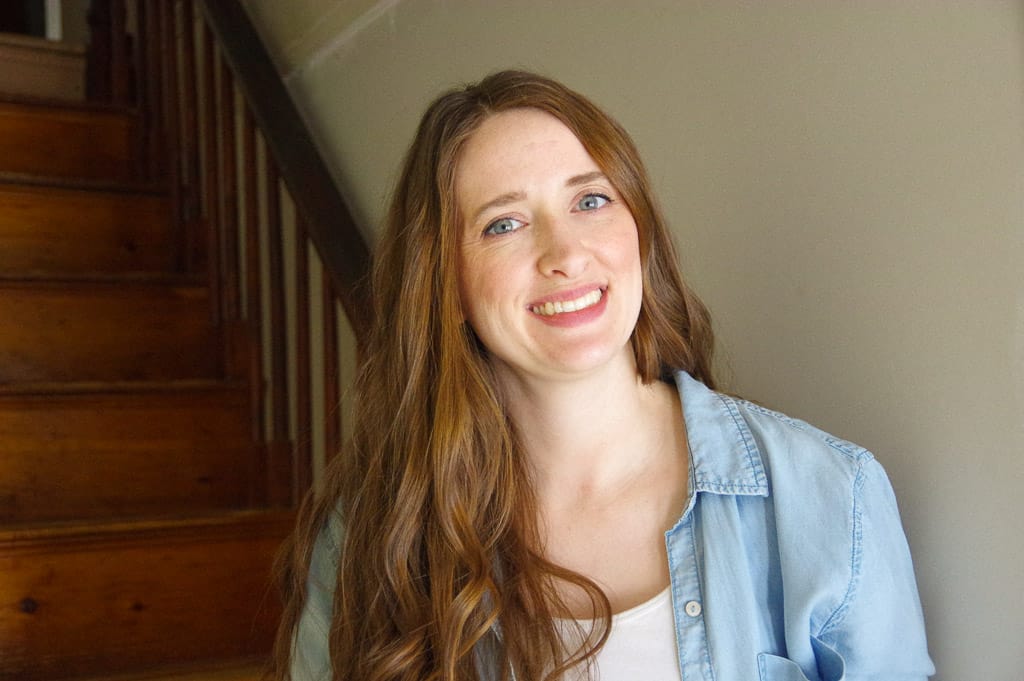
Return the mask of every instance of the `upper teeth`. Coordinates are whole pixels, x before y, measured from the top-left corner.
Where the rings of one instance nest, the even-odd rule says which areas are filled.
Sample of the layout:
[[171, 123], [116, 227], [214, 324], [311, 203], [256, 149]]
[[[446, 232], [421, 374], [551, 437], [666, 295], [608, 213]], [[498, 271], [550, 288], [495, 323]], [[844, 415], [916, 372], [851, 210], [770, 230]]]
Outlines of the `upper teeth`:
[[601, 289], [596, 289], [576, 299], [567, 301], [547, 302], [532, 307], [531, 309], [535, 314], [549, 316], [565, 312], [572, 312], [584, 309], [596, 304], [603, 296]]

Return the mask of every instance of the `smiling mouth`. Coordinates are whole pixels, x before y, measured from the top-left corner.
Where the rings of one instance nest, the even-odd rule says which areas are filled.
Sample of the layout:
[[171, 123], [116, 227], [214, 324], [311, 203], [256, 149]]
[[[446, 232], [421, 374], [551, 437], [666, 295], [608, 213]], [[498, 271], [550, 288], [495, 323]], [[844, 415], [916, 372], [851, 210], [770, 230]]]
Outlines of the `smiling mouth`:
[[558, 301], [554, 302], [550, 301], [530, 307], [531, 311], [535, 314], [543, 316], [551, 316], [564, 313], [579, 311], [591, 307], [599, 302], [603, 296], [603, 292], [600, 288], [594, 290], [575, 299], [566, 301]]

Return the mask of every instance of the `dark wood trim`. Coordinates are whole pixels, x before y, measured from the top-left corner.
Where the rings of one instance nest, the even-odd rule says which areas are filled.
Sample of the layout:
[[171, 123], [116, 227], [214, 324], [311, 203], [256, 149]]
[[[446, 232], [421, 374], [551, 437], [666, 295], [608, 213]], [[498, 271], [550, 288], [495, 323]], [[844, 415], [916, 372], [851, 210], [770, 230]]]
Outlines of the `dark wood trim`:
[[126, 9], [124, 0], [115, 0], [110, 3], [111, 9], [111, 99], [116, 104], [128, 105], [130, 98], [129, 84], [131, 71], [128, 50], [128, 34], [126, 28]]
[[295, 476], [294, 498], [299, 500], [312, 483], [312, 405], [310, 299], [307, 228], [303, 216], [296, 212], [295, 296], [296, 342], [295, 354], [296, 362], [296, 379]]
[[[260, 219], [258, 145], [255, 123], [248, 108], [243, 106], [241, 141], [242, 149], [244, 209], [245, 269], [245, 308], [244, 313], [249, 335], [249, 380], [253, 442], [266, 442], [265, 394], [263, 376], [262, 291], [260, 252]], [[261, 451], [253, 460], [253, 504], [259, 506], [268, 502], [268, 473], [265, 452]]]
[[182, 136], [180, 143], [182, 160], [181, 183], [181, 204], [179, 212], [185, 234], [185, 270], [191, 272], [202, 271], [206, 264], [204, 239], [198, 228], [200, 224], [200, 189], [199, 104], [196, 84], [198, 80], [193, 4], [192, 0], [183, 0], [182, 11], [182, 71], [181, 88], [183, 119], [181, 128]]
[[[145, 138], [147, 145], [146, 159], [148, 176], [152, 179], [163, 177], [166, 136], [166, 126], [164, 118], [164, 93], [166, 84], [163, 80], [164, 70], [161, 57], [166, 37], [161, 34], [161, 7], [162, 3], [157, 2], [140, 13], [140, 21], [146, 22], [138, 28], [143, 35], [146, 47], [144, 76], [140, 79], [145, 84], [145, 98], [140, 104], [146, 124]], [[139, 8], [146, 3], [136, 3]]]
[[163, 167], [166, 172], [170, 186], [172, 218], [173, 223], [176, 227], [177, 244], [176, 265], [179, 271], [186, 271], [187, 238], [185, 230], [180, 228], [183, 224], [181, 212], [182, 206], [182, 164], [181, 144], [183, 138], [178, 100], [182, 75], [179, 70], [178, 57], [179, 43], [172, 30], [175, 24], [174, 9], [171, 3], [164, 2], [161, 6], [163, 11], [162, 18], [165, 33], [171, 34], [163, 39], [166, 58], [161, 60], [164, 66], [163, 79], [165, 85], [162, 106], [168, 134], [164, 143], [166, 150], [166, 160]]
[[90, 39], [87, 54], [86, 79], [86, 96], [90, 101], [109, 102], [111, 98], [111, 75], [110, 70], [112, 59], [111, 49], [112, 35], [110, 0], [91, 0], [87, 17], [90, 29]]
[[317, 247], [329, 277], [333, 281], [357, 339], [362, 343], [369, 328], [372, 310], [368, 293], [369, 289], [370, 254], [366, 244], [326, 165], [308, 134], [304, 123], [246, 12], [237, 0], [202, 2], [203, 10], [250, 105], [299, 210], [308, 218], [309, 237]]
[[147, 41], [148, 36], [145, 35], [147, 10], [146, 3], [135, 3], [134, 47], [131, 54], [133, 79], [133, 107], [141, 122], [134, 131], [135, 147], [138, 151], [135, 161], [136, 175], [152, 181], [156, 176], [151, 172], [152, 162], [148, 155], [151, 151], [150, 129], [151, 125], [146, 108], [149, 94], [148, 52], [151, 48]]
[[225, 319], [234, 320], [239, 318], [239, 269], [238, 216], [238, 184], [236, 154], [237, 148], [236, 144], [235, 95], [233, 77], [224, 60], [219, 59], [220, 70], [218, 102], [219, 108], [219, 166], [221, 174], [221, 205], [220, 240], [223, 283], [221, 293], [223, 314]]
[[265, 193], [268, 236], [267, 243], [267, 256], [269, 263], [269, 294], [271, 361], [270, 391], [272, 405], [271, 440], [279, 442], [289, 441], [289, 411], [287, 361], [287, 313], [284, 282], [283, 231], [280, 198], [280, 175], [273, 158], [266, 157], [264, 167], [266, 186]]
[[336, 306], [337, 297], [332, 279], [324, 276], [322, 288], [323, 322], [323, 355], [325, 458], [329, 462], [339, 451], [341, 443], [340, 404], [340, 379], [338, 329]]
[[[205, 168], [202, 213], [203, 214], [208, 257], [208, 272], [212, 291], [220, 291], [222, 286], [218, 229], [220, 223], [219, 200], [217, 134], [216, 77], [216, 48], [211, 30], [204, 23], [202, 32], [203, 62], [199, 82], [200, 98], [203, 103], [202, 132], [203, 146], [202, 162]], [[211, 312], [213, 324], [219, 324], [222, 319], [222, 310], [219, 301], [214, 305]]]

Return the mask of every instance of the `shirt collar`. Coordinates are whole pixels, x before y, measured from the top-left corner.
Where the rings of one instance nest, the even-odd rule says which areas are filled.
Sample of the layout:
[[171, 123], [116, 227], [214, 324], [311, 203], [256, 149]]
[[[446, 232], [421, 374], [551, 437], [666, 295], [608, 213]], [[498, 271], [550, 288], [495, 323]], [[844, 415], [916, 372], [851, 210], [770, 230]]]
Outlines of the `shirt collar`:
[[715, 392], [681, 370], [675, 376], [681, 400], [689, 447], [691, 478], [691, 492], [706, 492], [723, 495], [745, 495], [768, 496], [769, 489], [760, 451], [747, 423], [741, 414], [736, 399]]

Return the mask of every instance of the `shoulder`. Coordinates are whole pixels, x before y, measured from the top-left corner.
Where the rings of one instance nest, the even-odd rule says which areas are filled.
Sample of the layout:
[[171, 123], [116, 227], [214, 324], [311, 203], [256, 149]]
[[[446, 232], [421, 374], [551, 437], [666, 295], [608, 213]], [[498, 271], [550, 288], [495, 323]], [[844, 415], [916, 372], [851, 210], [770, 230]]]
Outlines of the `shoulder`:
[[[869, 450], [793, 417], [735, 397], [721, 396], [745, 428], [762, 461], [767, 481], [770, 514], [780, 555], [801, 556], [799, 561], [788, 563], [785, 576], [790, 584], [801, 584], [822, 596], [814, 618], [819, 631], [829, 630], [843, 620], [853, 602], [870, 600], [878, 590], [877, 575], [886, 572], [878, 565], [887, 565], [905, 575], [909, 557], [893, 490], [885, 470]], [[914, 590], [911, 576], [908, 589]]]
[[722, 395], [723, 400], [729, 401], [742, 420], [769, 465], [790, 463], [802, 466], [818, 467], [855, 472], [874, 460], [873, 454], [862, 446], [831, 434], [799, 419], [746, 400]]
[[[771, 505], [779, 554], [799, 557], [782, 561], [781, 574], [795, 602], [810, 603], [809, 632], [841, 653], [849, 671], [863, 671], [872, 678], [880, 678], [895, 669], [907, 669], [907, 677], [922, 678], [932, 667], [927, 655], [921, 610], [909, 550], [892, 487], [884, 468], [867, 449], [819, 429], [805, 422], [749, 402], [727, 397], [748, 425], [753, 438], [758, 442], [769, 480]], [[891, 631], [901, 631], [901, 636], [892, 638]]]
[[[329, 512], [316, 540], [310, 562], [307, 590], [310, 597], [320, 594], [332, 595], [337, 577], [337, 573], [344, 536], [344, 530], [340, 512], [336, 509]], [[323, 605], [330, 606], [329, 602]]]
[[797, 507], [808, 513], [829, 516], [841, 515], [851, 519], [864, 508], [865, 488], [890, 488], [887, 475], [872, 453], [864, 447], [824, 431], [804, 421], [745, 400], [725, 396], [732, 404], [747, 428], [760, 456], [766, 472], [771, 495], [776, 505]]
[[743, 399], [713, 391], [681, 371], [676, 379], [680, 390], [695, 481], [698, 489], [720, 493], [751, 493], [774, 497], [781, 493], [814, 494], [815, 490], [830, 496], [849, 496], [858, 478], [867, 469], [877, 467], [873, 455], [863, 447], [828, 433], [801, 420]]
[[333, 599], [344, 532], [340, 514], [337, 510], [332, 510], [318, 535], [310, 561], [302, 610], [296, 630], [291, 659], [290, 672], [292, 681], [320, 681], [330, 678], [330, 661], [328, 649], [328, 641], [333, 609]]

